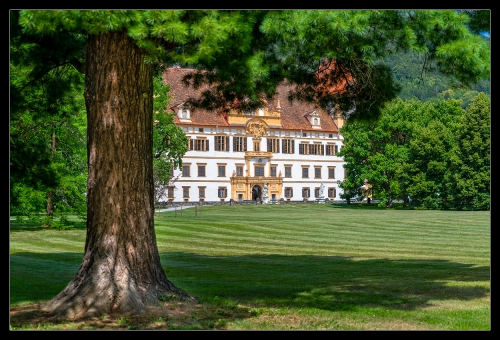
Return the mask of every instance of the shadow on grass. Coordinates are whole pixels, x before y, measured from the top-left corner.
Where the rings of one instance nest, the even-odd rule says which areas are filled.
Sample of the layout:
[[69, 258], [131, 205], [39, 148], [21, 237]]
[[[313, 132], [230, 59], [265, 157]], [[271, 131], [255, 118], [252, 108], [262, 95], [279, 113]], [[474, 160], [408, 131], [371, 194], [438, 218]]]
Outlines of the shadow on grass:
[[[422, 261], [377, 259], [373, 260], [354, 260], [343, 257], [297, 256], [267, 255], [263, 256], [221, 257], [216, 258], [184, 253], [161, 254], [167, 274], [174, 283], [201, 299], [218, 296], [262, 307], [318, 308], [330, 311], [355, 309], [359, 307], [383, 307], [388, 309], [411, 310], [427, 307], [430, 301], [455, 299], [460, 300], [470, 300], [487, 296], [489, 289], [476, 286], [461, 285], [461, 283], [482, 281], [490, 282], [490, 268], [439, 260]], [[456, 282], [455, 286], [448, 285], [447, 280]]]
[[[265, 255], [248, 256], [215, 257], [186, 253], [162, 253], [161, 258], [168, 277], [175, 285], [193, 295], [208, 308], [218, 308], [217, 303], [230, 300], [258, 308], [263, 307], [314, 308], [329, 311], [354, 310], [365, 307], [383, 307], [387, 309], [412, 311], [430, 306], [431, 301], [448, 300], [469, 300], [487, 297], [489, 290], [486, 285], [466, 283], [490, 281], [490, 268], [439, 260], [391, 260], [385, 259], [355, 260], [343, 257]], [[11, 260], [10, 303], [14, 305], [26, 301], [40, 301], [49, 300], [62, 290], [78, 271], [81, 254], [71, 253], [46, 254], [42, 256], [38, 253], [19, 253]], [[234, 319], [250, 317], [251, 313], [245, 307], [238, 311], [232, 306], [227, 316]], [[39, 260], [39, 266], [33, 263], [37, 270], [23, 270], [23, 263]], [[43, 266], [44, 261], [60, 262], [61, 266]]]

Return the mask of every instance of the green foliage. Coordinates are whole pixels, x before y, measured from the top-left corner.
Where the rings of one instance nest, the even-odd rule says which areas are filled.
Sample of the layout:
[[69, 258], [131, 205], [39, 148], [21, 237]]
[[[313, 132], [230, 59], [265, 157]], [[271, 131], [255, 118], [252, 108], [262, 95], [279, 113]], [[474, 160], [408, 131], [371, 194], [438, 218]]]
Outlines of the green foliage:
[[416, 109], [423, 104], [417, 101], [411, 101], [405, 102], [400, 99], [396, 99], [388, 104], [378, 120], [370, 122], [361, 122], [348, 120], [341, 129], [344, 140], [344, 146], [337, 155], [344, 157], [347, 174], [346, 182], [340, 183], [340, 187], [345, 189], [346, 185], [351, 190], [360, 187], [366, 178], [372, 186], [373, 196], [379, 200], [379, 204], [385, 206], [391, 206], [394, 199], [400, 195], [401, 191], [398, 182], [398, 175], [401, 171], [401, 166], [408, 158], [408, 145], [413, 128], [414, 121], [418, 116]]
[[[84, 194], [86, 190], [86, 122], [83, 94], [83, 76], [75, 70], [73, 65], [81, 55], [83, 43], [80, 36], [64, 32], [48, 37], [40, 37], [22, 33], [17, 21], [19, 11], [11, 11], [10, 73], [10, 210], [12, 215], [25, 216], [31, 219], [45, 219], [49, 225], [56, 218], [64, 220], [64, 215], [70, 213], [82, 216], [86, 215], [86, 200]], [[39, 214], [45, 211], [48, 205], [51, 206], [46, 216]]]
[[454, 150], [450, 160], [450, 171], [448, 189], [450, 192], [450, 199], [453, 203], [453, 208], [463, 210], [489, 210], [491, 189], [490, 178], [490, 158], [491, 154], [490, 131], [490, 100], [485, 94], [480, 93], [472, 103], [468, 106], [466, 111], [462, 116], [460, 129], [458, 129], [457, 136], [458, 143]]
[[470, 19], [468, 26], [473, 32], [478, 33], [489, 33], [491, 29], [490, 23], [491, 11], [489, 10], [458, 10], [458, 12], [463, 12], [467, 14]]
[[[377, 118], [385, 103], [396, 97], [401, 88], [393, 77], [393, 72], [381, 61], [391, 54], [409, 51], [424, 55], [440, 72], [468, 85], [489, 77], [489, 44], [469, 29], [470, 18], [468, 14], [450, 10], [254, 10], [196, 10], [192, 11], [174, 10], [88, 10], [48, 11], [21, 11], [20, 22], [26, 32], [49, 36], [65, 31], [80, 34], [96, 34], [125, 29], [138, 45], [148, 51], [148, 60], [161, 60], [167, 65], [178, 64], [208, 71], [188, 77], [186, 81], [197, 87], [204, 83], [215, 85], [212, 90], [204, 91], [200, 99], [188, 102], [193, 106], [226, 110], [239, 98], [242, 111], [262, 105], [262, 100], [274, 94], [276, 84], [286, 79], [299, 85], [289, 97], [313, 101], [327, 107], [334, 101], [343, 112], [351, 112], [354, 106], [358, 109], [350, 114], [364, 118]], [[324, 82], [316, 77], [316, 70], [325, 59], [335, 60], [337, 68], [329, 74], [329, 81], [346, 85], [347, 91], [327, 92], [318, 97], [315, 93], [317, 86]]]
[[418, 100], [394, 100], [387, 105], [379, 119], [373, 122], [347, 121], [341, 129], [344, 139], [344, 146], [338, 155], [343, 157], [346, 162], [347, 178], [338, 185], [346, 191], [343, 198], [361, 196], [360, 188], [366, 178], [372, 186], [373, 197], [378, 199], [380, 205], [391, 206], [393, 199], [411, 197], [411, 207], [421, 209], [489, 209], [490, 186], [489, 181], [490, 148], [489, 131], [489, 98], [484, 94], [479, 94], [469, 107], [470, 113], [466, 113], [461, 107], [461, 101], [450, 99], [423, 103]]
[[153, 108], [154, 115], [153, 138], [153, 172], [155, 187], [155, 201], [157, 201], [165, 195], [167, 186], [172, 176], [171, 169], [179, 169], [182, 165], [182, 158], [188, 149], [188, 140], [183, 130], [174, 123], [174, 114], [167, 111], [170, 98], [168, 95], [169, 88], [163, 82], [161, 70], [158, 70], [157, 75], [153, 77], [153, 89], [154, 93]]
[[411, 206], [423, 209], [438, 209], [447, 208], [446, 201], [449, 199], [446, 191], [446, 174], [449, 169], [450, 153], [456, 142], [454, 134], [454, 130], [449, 128], [441, 122], [436, 120], [427, 125], [416, 128], [409, 144], [410, 150], [410, 154], [407, 167], [410, 183], [407, 190], [412, 199]]
[[[262, 29], [266, 34], [280, 42], [275, 49], [275, 56], [285, 68], [286, 78], [303, 85], [301, 98], [310, 98], [316, 87], [313, 80], [314, 72], [325, 57], [336, 60], [340, 72], [333, 72], [331, 78], [333, 82], [344, 79], [348, 71], [355, 80], [350, 91], [321, 99], [325, 102], [334, 101], [346, 113], [355, 102], [356, 110], [353, 114], [369, 117], [379, 117], [383, 104], [396, 97], [398, 86], [384, 69], [384, 61], [388, 56], [406, 51], [425, 56], [441, 72], [465, 84], [473, 84], [483, 78], [489, 77], [489, 45], [482, 39], [470, 32], [465, 24], [469, 19], [467, 15], [453, 11], [395, 11], [391, 10], [325, 11], [295, 11], [274, 11], [264, 21]], [[377, 69], [381, 71], [373, 78], [367, 76]], [[475, 65], [468, 65], [469, 61]]]
[[429, 111], [429, 119], [423, 125], [416, 129], [410, 143], [410, 158], [406, 166], [408, 178], [408, 192], [412, 198], [411, 205], [416, 208], [433, 209], [482, 210], [490, 210], [490, 113], [489, 98], [481, 92], [465, 111], [458, 107], [457, 101], [441, 101], [436, 104], [428, 104], [436, 109]]

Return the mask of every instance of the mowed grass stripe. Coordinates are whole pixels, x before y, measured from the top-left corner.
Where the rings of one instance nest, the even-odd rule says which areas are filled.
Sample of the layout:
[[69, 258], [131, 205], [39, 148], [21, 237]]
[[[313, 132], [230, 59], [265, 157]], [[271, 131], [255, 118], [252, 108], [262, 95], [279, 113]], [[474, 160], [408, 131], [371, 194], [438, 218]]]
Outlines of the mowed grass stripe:
[[[218, 246], [216, 241], [222, 240], [226, 243], [233, 239], [237, 244], [244, 243], [258, 243], [265, 247], [271, 244], [283, 244], [287, 245], [301, 243], [306, 252], [310, 253], [312, 249], [329, 245], [337, 247], [346, 245], [353, 246], [363, 246], [374, 242], [380, 246], [368, 248], [374, 250], [390, 246], [394, 252], [408, 251], [411, 245], [415, 251], [419, 250], [426, 252], [434, 247], [445, 253], [453, 251], [455, 246], [460, 246], [463, 251], [484, 253], [487, 248], [480, 249], [476, 248], [475, 243], [481, 243], [481, 237], [476, 235], [477, 240], [471, 240], [464, 246], [463, 241], [463, 235], [442, 233], [436, 226], [431, 230], [421, 230], [417, 233], [409, 233], [400, 228], [396, 229], [387, 228], [383, 231], [374, 233], [374, 229], [360, 228], [355, 231], [351, 228], [338, 229], [334, 231], [330, 228], [326, 229], [318, 227], [314, 229], [328, 232], [319, 234], [309, 230], [305, 232], [294, 227], [289, 230], [289, 226], [280, 226], [279, 230], [274, 229], [276, 228], [248, 226], [242, 230], [238, 227], [228, 225], [223, 228], [219, 226], [210, 228], [207, 233], [207, 227], [187, 225], [171, 225], [167, 227], [163, 225], [157, 227], [158, 238], [162, 239], [161, 235], [167, 235], [166, 240], [175, 236], [188, 236], [199, 244], [200, 240], [208, 239], [214, 241], [214, 247]], [[420, 238], [408, 237], [418, 235]], [[416, 242], [419, 247], [414, 247]], [[484, 237], [482, 242], [484, 246]]]
[[[323, 220], [316, 222], [306, 221], [308, 222], [293, 220], [294, 221], [279, 220], [280, 216], [275, 217], [280, 222], [260, 220], [256, 221], [251, 220], [243, 221], [232, 220], [233, 216], [228, 216], [223, 220], [218, 220], [212, 227], [227, 228], [233, 228], [238, 225], [242, 228], [254, 228], [258, 227], [279, 230], [284, 226], [300, 231], [304, 229], [314, 231], [324, 229], [329, 226], [332, 231], [347, 229], [357, 230], [358, 229], [364, 229], [371, 230], [376, 226], [377, 232], [399, 230], [404, 230], [408, 232], [421, 233], [448, 233], [452, 234], [459, 231], [473, 236], [479, 233], [489, 235], [489, 220], [485, 220], [482, 225], [486, 227], [478, 231], [471, 225], [471, 231], [463, 228], [470, 223], [457, 223], [462, 220], [452, 221], [444, 221], [439, 219], [435, 221], [417, 220], [403, 221], [395, 220], [373, 219], [373, 216], [366, 220], [360, 214], [355, 221], [350, 221], [340, 216], [335, 220], [330, 222]], [[163, 226], [173, 225], [186, 228], [197, 225], [206, 227], [211, 222], [202, 219], [205, 217], [181, 217], [183, 218], [168, 220], [160, 220], [156, 225]], [[422, 218], [426, 218], [423, 214]]]
[[84, 242], [79, 244], [72, 247], [67, 247], [60, 244], [57, 245], [52, 243], [52, 247], [48, 247], [47, 244], [42, 242], [38, 243], [30, 243], [28, 244], [20, 242], [11, 242], [11, 246], [14, 250], [11, 251], [11, 254], [19, 253], [20, 252], [38, 254], [68, 253], [79, 253], [83, 254], [83, 250]]
[[[461, 255], [457, 255], [457, 250], [461, 245], [452, 246], [443, 241], [430, 244], [423, 243], [414, 245], [413, 242], [401, 245], [393, 245], [389, 247], [385, 244], [371, 243], [364, 239], [356, 240], [333, 240], [329, 242], [324, 239], [308, 241], [301, 238], [271, 239], [262, 240], [262, 236], [248, 237], [222, 237], [209, 238], [204, 234], [202, 238], [192, 234], [189, 238], [170, 236], [164, 241], [159, 239], [159, 244], [170, 244], [160, 248], [171, 251], [185, 251], [189, 249], [196, 249], [196, 252], [223, 253], [231, 253], [240, 254], [246, 251], [254, 253], [259, 250], [266, 253], [320, 254], [330, 256], [334, 255], [357, 254], [373, 257], [400, 257], [405, 255], [413, 258], [418, 256], [428, 258], [430, 253], [433, 257], [440, 256], [449, 260], [474, 257], [483, 258], [489, 249], [481, 249], [461, 247]], [[397, 238], [394, 243], [397, 244]]]
[[40, 238], [35, 241], [27, 242], [20, 240], [10, 241], [11, 249], [16, 249], [16, 251], [32, 252], [41, 253], [54, 253], [75, 252], [83, 253], [84, 249], [85, 240], [66, 240], [63, 238], [46, 237], [42, 235], [39, 235]]
[[[434, 247], [423, 247], [415, 248], [410, 251], [406, 248], [391, 249], [389, 250], [385, 247], [378, 247], [358, 245], [354, 244], [342, 245], [328, 249], [321, 247], [302, 248], [300, 253], [294, 252], [296, 245], [290, 243], [281, 245], [265, 243], [251, 243], [243, 245], [236, 245], [231, 241], [224, 243], [215, 243], [199, 239], [187, 242], [181, 239], [175, 240], [176, 244], [175, 247], [159, 247], [161, 251], [168, 252], [193, 252], [199, 254], [215, 254], [218, 256], [236, 256], [244, 254], [282, 254], [332, 256], [341, 256], [363, 258], [413, 259], [440, 259], [450, 261], [466, 261], [472, 258], [483, 259], [484, 255], [471, 256], [471, 254], [463, 255], [456, 255], [456, 249], [452, 249], [448, 252], [441, 252], [437, 255], [434, 251]], [[489, 261], [482, 261], [481, 264], [485, 265], [489, 265]]]
[[193, 243], [206, 242], [215, 244], [233, 242], [246, 244], [251, 243], [265, 245], [301, 245], [303, 249], [331, 246], [341, 246], [345, 245], [358, 246], [371, 245], [375, 243], [380, 246], [375, 248], [382, 248], [389, 246], [394, 250], [402, 250], [406, 249], [410, 246], [415, 249], [422, 249], [433, 248], [437, 246], [442, 250], [450, 249], [454, 250], [455, 246], [459, 246], [464, 250], [483, 253], [488, 248], [476, 248], [472, 242], [466, 245], [460, 242], [451, 242], [446, 238], [420, 239], [413, 238], [409, 239], [404, 239], [398, 234], [377, 237], [360, 235], [358, 238], [348, 237], [343, 237], [329, 238], [325, 235], [307, 236], [283, 232], [279, 235], [264, 235], [260, 233], [245, 232], [244, 234], [240, 233], [234, 233], [233, 235], [204, 232], [177, 231], [168, 235], [158, 235], [157, 240], [162, 242], [175, 241], [180, 241], [185, 238], [189, 240], [193, 240]]
[[[418, 227], [410, 229], [402, 227], [378, 227], [374, 226], [368, 227], [362, 225], [334, 226], [322, 225], [308, 228], [298, 227], [292, 225], [282, 224], [278, 226], [248, 225], [243, 226], [241, 225], [228, 224], [226, 225], [218, 225], [209, 227], [210, 232], [220, 234], [241, 234], [247, 232], [251, 233], [260, 232], [272, 235], [294, 234], [300, 236], [305, 236], [309, 235], [316, 236], [319, 234], [322, 236], [346, 236], [359, 234], [363, 236], [385, 238], [396, 233], [404, 233], [406, 237], [415, 236], [421, 236], [429, 238], [446, 235], [449, 238], [455, 238], [459, 239], [468, 236], [474, 237], [480, 239], [489, 232], [482, 235], [478, 235], [477, 230], [468, 232], [458, 228], [452, 230], [444, 228], [440, 226], [435, 226], [431, 229], [425, 229]], [[182, 230], [188, 232], [206, 231], [208, 227], [202, 225], [200, 226], [189, 224], [184, 224], [173, 225], [160, 225], [156, 227], [157, 235], [168, 234]]]
[[[214, 235], [230, 235], [264, 233], [271, 236], [276, 235], [280, 236], [290, 234], [302, 237], [306, 237], [309, 235], [320, 235], [320, 237], [329, 236], [333, 237], [346, 236], [354, 236], [357, 234], [365, 238], [382, 239], [389, 237], [398, 237], [405, 236], [405, 238], [411, 239], [411, 236], [419, 236], [424, 237], [430, 240], [447, 238], [447, 242], [450, 238], [462, 238], [469, 233], [448, 233], [442, 230], [435, 229], [431, 230], [408, 231], [400, 228], [396, 229], [375, 229], [357, 228], [359, 229], [348, 228], [332, 230], [319, 227], [315, 228], [316, 232], [310, 229], [306, 231], [283, 225], [278, 230], [266, 227], [257, 226], [247, 227], [243, 229], [232, 226], [224, 229], [219, 226], [209, 228], [205, 227], [181, 226], [171, 226], [167, 227], [163, 226], [157, 229], [157, 235], [168, 235], [172, 233], [190, 233], [195, 234], [198, 232], [209, 232]], [[475, 233], [472, 235], [479, 240], [484, 237]]]
[[[289, 206], [203, 207], [195, 217], [193, 208], [186, 209], [180, 217], [158, 215], [155, 219], [156, 236], [161, 262], [169, 279], [177, 286], [197, 297], [206, 306], [213, 304], [217, 311], [216, 319], [226, 323], [223, 328], [236, 329], [245, 322], [245, 329], [279, 329], [300, 323], [304, 329], [407, 329], [411, 325], [418, 329], [490, 329], [490, 231], [489, 212], [470, 213], [466, 212], [404, 211], [314, 204]], [[85, 229], [61, 230], [22, 227], [11, 233], [11, 306], [55, 297], [73, 277], [81, 264], [85, 239]], [[232, 306], [255, 312], [257, 314], [240, 317]], [[61, 242], [66, 236], [70, 242]]]

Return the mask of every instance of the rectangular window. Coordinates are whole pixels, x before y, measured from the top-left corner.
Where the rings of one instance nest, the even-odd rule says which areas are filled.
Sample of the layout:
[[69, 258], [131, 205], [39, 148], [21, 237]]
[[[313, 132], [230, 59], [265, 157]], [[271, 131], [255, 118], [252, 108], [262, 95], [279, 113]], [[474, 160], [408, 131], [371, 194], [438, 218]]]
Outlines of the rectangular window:
[[206, 164], [198, 164], [198, 177], [205, 177], [206, 175]]
[[315, 189], [315, 197], [318, 198], [320, 197], [319, 191], [320, 189], [321, 188], [317, 187]]
[[316, 143], [309, 146], [311, 150], [310, 154], [319, 155], [324, 155], [324, 147], [323, 145], [319, 143]]
[[218, 177], [225, 177], [226, 175], [226, 165], [224, 164], [218, 164]]
[[247, 151], [247, 138], [245, 137], [234, 136], [233, 139], [233, 151], [236, 152], [243, 152]]
[[326, 149], [326, 155], [330, 156], [334, 156], [336, 153], [336, 145], [334, 144], [327, 144]]
[[205, 191], [206, 187], [202, 186], [204, 187], [198, 187], [199, 191], [199, 197], [200, 199], [204, 199], [205, 197]]
[[223, 136], [215, 136], [215, 150], [218, 151], [229, 151], [229, 136], [221, 135]]
[[285, 197], [289, 199], [293, 197], [293, 188], [289, 187], [285, 187]]
[[314, 168], [315, 174], [315, 178], [319, 178], [323, 177], [321, 175], [321, 167], [316, 167]]
[[237, 165], [236, 168], [236, 175], [239, 176], [243, 176], [243, 166], [241, 165]]
[[182, 171], [182, 176], [185, 177], [190, 177], [190, 164], [183, 164]]
[[264, 176], [264, 166], [255, 166], [255, 176]]
[[294, 154], [294, 140], [292, 139], [283, 139], [282, 148], [282, 153], [287, 154]]
[[335, 145], [335, 154], [337, 154], [339, 150], [338, 145]]
[[254, 143], [253, 151], [257, 151], [256, 152], [260, 151], [260, 142], [254, 142]]
[[174, 188], [176, 187], [172, 186], [168, 186], [167, 195], [167, 196], [169, 200], [173, 200], [174, 198]]
[[204, 128], [198, 128], [198, 132], [204, 132]]
[[277, 167], [275, 166], [271, 166], [270, 168], [271, 174], [270, 172], [270, 176], [276, 177], [277, 175]]
[[285, 178], [292, 178], [292, 166], [286, 166], [285, 164]]
[[302, 178], [309, 178], [309, 168], [307, 167], [302, 167]]
[[304, 187], [303, 189], [302, 187], [302, 198], [309, 198], [310, 196], [310, 188], [308, 188]]
[[302, 132], [302, 137], [307, 137], [307, 133], [305, 131], [303, 134]]
[[328, 188], [328, 197], [331, 199], [335, 199], [336, 195], [336, 188]]
[[189, 148], [190, 150], [199, 151], [209, 151], [209, 141], [206, 139], [190, 139], [189, 142], [190, 142], [190, 146]]
[[227, 188], [225, 187], [219, 187], [218, 190], [218, 197], [221, 198], [226, 198], [227, 196]]
[[189, 188], [191, 187], [184, 187], [183, 185], [182, 189], [183, 187], [183, 197], [184, 199], [188, 199], [189, 197]]
[[299, 154], [305, 155], [309, 154], [309, 144], [305, 143], [301, 143], [300, 145], [299, 143]]
[[280, 140], [276, 138], [268, 138], [267, 143], [267, 151], [270, 152], [275, 153], [279, 153], [280, 147]]
[[208, 151], [207, 147], [208, 143], [208, 140], [202, 139], [197, 139], [196, 142], [196, 150], [201, 151]]
[[335, 167], [333, 167], [329, 166], [328, 169], [328, 178], [330, 179], [334, 179], [335, 177]]

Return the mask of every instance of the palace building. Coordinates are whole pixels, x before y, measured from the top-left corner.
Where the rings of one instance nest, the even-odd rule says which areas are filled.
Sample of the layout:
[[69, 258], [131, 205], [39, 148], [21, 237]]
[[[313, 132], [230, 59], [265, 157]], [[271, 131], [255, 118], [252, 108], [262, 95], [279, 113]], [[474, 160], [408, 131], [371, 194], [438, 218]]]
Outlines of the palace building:
[[175, 123], [182, 128], [189, 140], [189, 149], [182, 159], [182, 169], [174, 169], [166, 199], [171, 203], [179, 202], [242, 201], [255, 201], [263, 203], [277, 203], [282, 199], [286, 201], [310, 201], [339, 200], [341, 191], [337, 182], [344, 180], [344, 160], [336, 155], [344, 143], [339, 131], [344, 121], [340, 114], [336, 114], [332, 117], [326, 110], [309, 103], [294, 101], [290, 103], [286, 97], [290, 88], [286, 83], [278, 86], [276, 96], [263, 107], [253, 112], [240, 113], [235, 110], [225, 114], [197, 109], [193, 111], [184, 103], [187, 98], [199, 95], [199, 91], [184, 85], [181, 80], [185, 74], [195, 70], [179, 68], [167, 68], [164, 72], [165, 83], [170, 86], [170, 93], [171, 98], [169, 111], [175, 113]]

